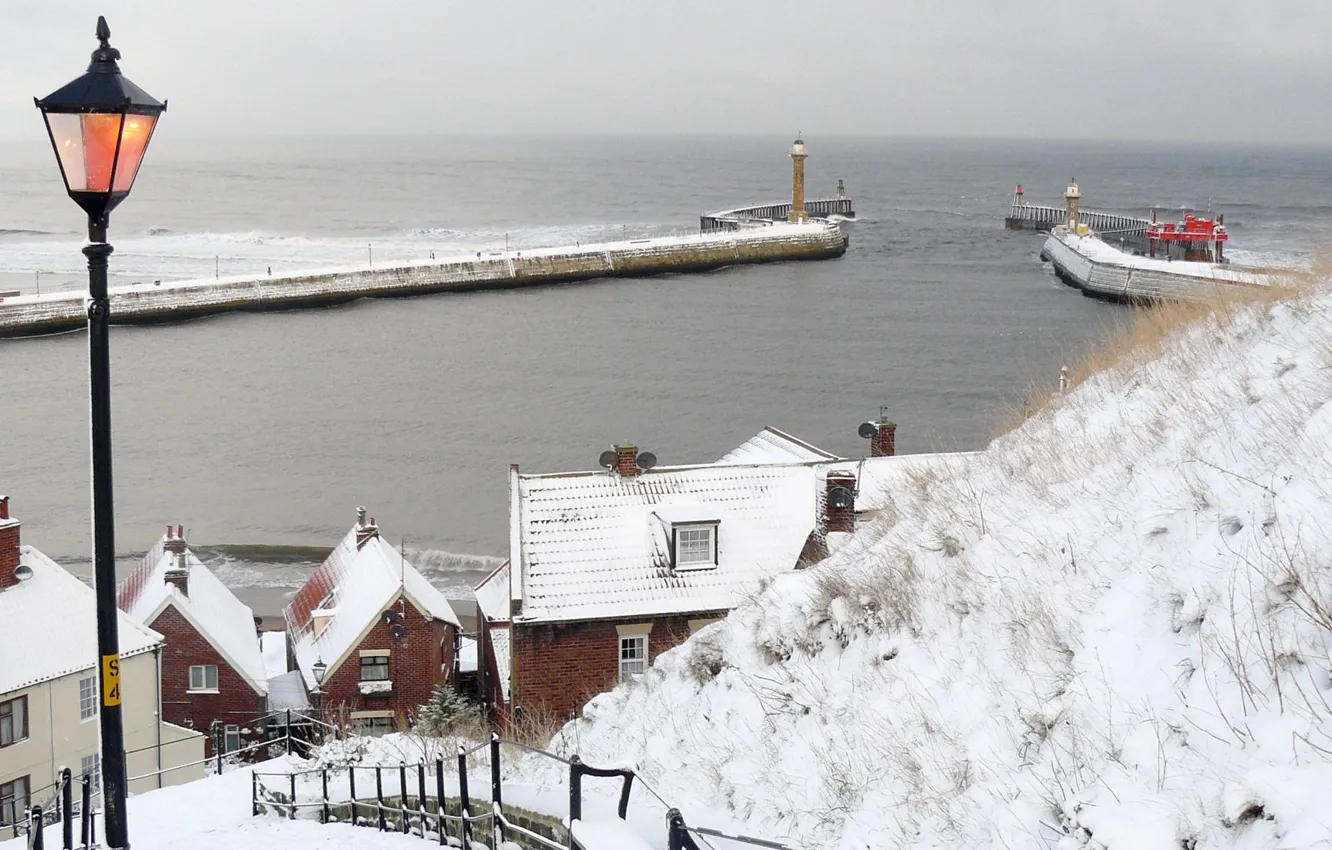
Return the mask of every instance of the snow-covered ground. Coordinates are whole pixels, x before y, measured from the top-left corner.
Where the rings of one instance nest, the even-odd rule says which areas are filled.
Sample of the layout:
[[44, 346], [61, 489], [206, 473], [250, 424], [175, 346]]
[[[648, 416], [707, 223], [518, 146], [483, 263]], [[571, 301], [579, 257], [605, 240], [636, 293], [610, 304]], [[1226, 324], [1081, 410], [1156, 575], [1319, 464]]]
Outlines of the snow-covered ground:
[[[1326, 287], [1271, 308], [1238, 308], [1178, 333], [1160, 356], [1144, 353], [1086, 380], [944, 479], [922, 474], [883, 503], [879, 518], [821, 566], [774, 581], [729, 617], [662, 657], [642, 679], [594, 699], [562, 736], [589, 763], [632, 762], [696, 823], [718, 808], [745, 822], [746, 831], [811, 848], [957, 847], [1162, 849], [1332, 847], [1332, 695], [1328, 654], [1332, 618], [1332, 288]], [[527, 780], [552, 781], [559, 771], [533, 760], [522, 769]]]

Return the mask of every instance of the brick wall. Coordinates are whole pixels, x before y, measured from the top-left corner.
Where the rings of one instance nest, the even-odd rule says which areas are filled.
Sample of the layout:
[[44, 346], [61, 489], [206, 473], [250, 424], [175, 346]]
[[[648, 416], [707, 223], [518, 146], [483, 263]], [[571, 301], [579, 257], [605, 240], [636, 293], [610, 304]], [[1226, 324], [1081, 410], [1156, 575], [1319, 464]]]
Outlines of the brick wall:
[[[252, 734], [243, 738], [242, 744], [258, 740], [258, 717], [263, 713], [263, 698], [247, 682], [209, 643], [174, 606], [170, 605], [148, 626], [165, 637], [161, 674], [163, 719], [170, 723], [195, 729], [209, 735], [206, 752], [212, 753], [211, 725], [214, 720], [250, 729]], [[218, 669], [218, 693], [189, 693], [189, 668], [194, 665], [216, 665]]]
[[512, 639], [513, 706], [529, 714], [540, 712], [552, 714], [561, 719], [575, 715], [591, 696], [614, 688], [619, 676], [619, 626], [652, 622], [652, 628], [648, 636], [649, 663], [661, 653], [677, 646], [690, 636], [689, 620], [725, 617], [726, 611], [707, 611], [663, 616], [563, 623], [514, 624]]
[[[435, 686], [441, 681], [452, 680], [455, 656], [456, 628], [450, 624], [434, 621], [408, 603], [402, 623], [407, 631], [400, 639], [390, 635], [389, 625], [379, 618], [373, 627], [336, 670], [330, 670], [323, 685], [323, 709], [330, 723], [350, 718], [350, 711], [392, 710], [398, 718], [414, 716], [422, 704], [428, 701]], [[389, 671], [393, 689], [390, 694], [361, 695], [360, 690], [360, 650], [390, 650]], [[391, 608], [400, 611], [396, 599]]]
[[14, 575], [14, 571], [19, 563], [20, 529], [19, 523], [13, 521], [0, 523], [0, 590], [18, 583], [17, 579]]

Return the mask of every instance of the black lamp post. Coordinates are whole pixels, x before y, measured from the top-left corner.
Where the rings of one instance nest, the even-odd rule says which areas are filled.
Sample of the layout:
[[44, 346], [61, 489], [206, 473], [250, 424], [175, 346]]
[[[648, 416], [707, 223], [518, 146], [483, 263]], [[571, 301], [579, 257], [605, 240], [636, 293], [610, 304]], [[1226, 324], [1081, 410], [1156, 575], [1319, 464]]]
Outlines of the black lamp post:
[[108, 44], [110, 33], [104, 18], [99, 17], [96, 34], [100, 42], [86, 73], [35, 104], [42, 112], [68, 193], [88, 215], [89, 244], [83, 248], [89, 267], [89, 299], [87, 303], [90, 351], [91, 421], [94, 563], [101, 704], [99, 714], [104, 813], [105, 846], [118, 850], [129, 847], [126, 814], [127, 773], [123, 739], [118, 646], [110, 416], [108, 258], [113, 248], [105, 242], [109, 213], [128, 195], [159, 116], [167, 107], [123, 77], [117, 64], [120, 53]]
[[[315, 690], [317, 719], [322, 724], [324, 720], [322, 703], [323, 699], [322, 685], [327, 671], [327, 666], [320, 657], [312, 666], [312, 670], [315, 680], [316, 686]], [[323, 740], [322, 725], [320, 731], [320, 739]]]

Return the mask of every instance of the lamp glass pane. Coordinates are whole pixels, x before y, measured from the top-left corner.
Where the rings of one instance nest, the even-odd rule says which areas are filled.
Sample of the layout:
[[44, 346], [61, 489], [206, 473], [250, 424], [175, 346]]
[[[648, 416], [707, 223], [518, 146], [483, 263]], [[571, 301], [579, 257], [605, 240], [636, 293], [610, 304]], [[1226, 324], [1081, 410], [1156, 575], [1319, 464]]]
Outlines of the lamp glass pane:
[[81, 114], [83, 129], [84, 164], [86, 176], [86, 192], [108, 192], [111, 188], [111, 182], [116, 162], [117, 145], [125, 115], [118, 114]]
[[125, 119], [121, 134], [121, 142], [119, 162], [115, 175], [113, 191], [120, 192], [128, 192], [132, 186], [156, 123], [157, 116], [151, 116], [128, 114]]
[[68, 191], [86, 191], [87, 181], [84, 165], [84, 157], [81, 116], [77, 114], [59, 113], [48, 113], [46, 117], [67, 186]]

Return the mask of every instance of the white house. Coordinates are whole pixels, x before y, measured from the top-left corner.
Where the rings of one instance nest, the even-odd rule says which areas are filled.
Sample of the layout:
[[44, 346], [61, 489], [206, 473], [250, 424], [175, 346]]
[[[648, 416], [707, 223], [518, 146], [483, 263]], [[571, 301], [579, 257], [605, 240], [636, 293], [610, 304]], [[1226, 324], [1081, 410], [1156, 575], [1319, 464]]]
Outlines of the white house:
[[[19, 522], [9, 516], [7, 497], [0, 497], [0, 839], [9, 837], [29, 805], [52, 803], [61, 769], [68, 766], [75, 775], [91, 774], [100, 786], [99, 713], [95, 592], [32, 546], [19, 546]], [[202, 765], [173, 768], [203, 759], [203, 735], [160, 721], [162, 636], [119, 614], [121, 704], [130, 792], [189, 782], [204, 775]]]

